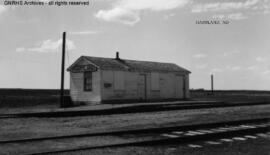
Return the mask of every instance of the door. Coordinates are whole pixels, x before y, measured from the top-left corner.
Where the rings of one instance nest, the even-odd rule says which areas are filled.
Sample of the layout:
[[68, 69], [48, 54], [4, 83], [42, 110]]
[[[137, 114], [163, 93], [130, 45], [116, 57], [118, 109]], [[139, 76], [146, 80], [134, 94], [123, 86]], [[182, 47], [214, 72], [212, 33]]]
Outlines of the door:
[[146, 88], [146, 75], [145, 74], [141, 74], [139, 75], [138, 86], [138, 95], [139, 99], [147, 100], [145, 99], [147, 99]]
[[176, 90], [176, 97], [179, 98], [184, 98], [185, 89], [184, 84], [184, 77], [182, 76], [176, 76], [176, 84], [175, 82]]

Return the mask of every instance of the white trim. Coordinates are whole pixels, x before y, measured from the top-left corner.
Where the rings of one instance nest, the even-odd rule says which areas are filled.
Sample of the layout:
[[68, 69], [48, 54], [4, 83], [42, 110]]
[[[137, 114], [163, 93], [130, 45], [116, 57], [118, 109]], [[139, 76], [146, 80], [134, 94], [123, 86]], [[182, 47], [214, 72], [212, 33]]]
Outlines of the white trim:
[[86, 58], [87, 57], [82, 56], [78, 58], [72, 65], [67, 68], [67, 71], [70, 71], [71, 69], [72, 68], [80, 62], [80, 61], [84, 60], [90, 64], [93, 65], [99, 69], [101, 68], [95, 64]]

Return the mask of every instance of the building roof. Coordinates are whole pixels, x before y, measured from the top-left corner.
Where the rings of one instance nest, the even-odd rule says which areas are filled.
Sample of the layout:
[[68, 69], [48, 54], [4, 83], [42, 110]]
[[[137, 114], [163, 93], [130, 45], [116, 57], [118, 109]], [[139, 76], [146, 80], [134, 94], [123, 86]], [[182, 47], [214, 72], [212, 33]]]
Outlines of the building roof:
[[[90, 62], [97, 66], [99, 68], [103, 70], [112, 70], [127, 71], [131, 71], [150, 72], [182, 72], [189, 73], [191, 72], [175, 64], [171, 63], [164, 63], [158, 62], [144, 61], [130, 60], [124, 59], [96, 57], [88, 56], [82, 56], [82, 57], [78, 59], [85, 59]], [[76, 62], [68, 68], [69, 71], [72, 67], [72, 66], [76, 64]]]

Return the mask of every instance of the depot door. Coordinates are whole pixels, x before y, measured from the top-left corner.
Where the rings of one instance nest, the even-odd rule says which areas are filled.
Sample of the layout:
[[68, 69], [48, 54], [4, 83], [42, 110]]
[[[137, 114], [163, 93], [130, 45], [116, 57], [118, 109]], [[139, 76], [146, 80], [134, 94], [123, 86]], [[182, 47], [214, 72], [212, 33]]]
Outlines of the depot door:
[[139, 99], [143, 99], [143, 100], [147, 99], [146, 86], [146, 75], [145, 74], [141, 74], [139, 75], [138, 86], [138, 95]]
[[184, 98], [185, 89], [184, 84], [184, 77], [182, 76], [176, 76], [176, 80], [175, 84], [176, 90], [175, 88], [176, 92], [176, 97], [179, 98]]

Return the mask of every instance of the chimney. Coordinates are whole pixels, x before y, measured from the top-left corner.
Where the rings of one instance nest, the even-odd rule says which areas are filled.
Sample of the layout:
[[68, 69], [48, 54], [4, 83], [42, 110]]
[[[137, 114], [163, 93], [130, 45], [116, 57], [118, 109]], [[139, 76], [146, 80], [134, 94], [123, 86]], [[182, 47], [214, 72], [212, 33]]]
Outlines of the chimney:
[[116, 59], [119, 60], [120, 60], [119, 56], [119, 52], [116, 52]]

